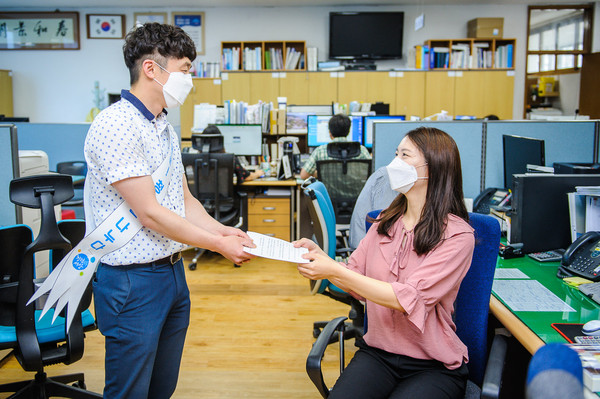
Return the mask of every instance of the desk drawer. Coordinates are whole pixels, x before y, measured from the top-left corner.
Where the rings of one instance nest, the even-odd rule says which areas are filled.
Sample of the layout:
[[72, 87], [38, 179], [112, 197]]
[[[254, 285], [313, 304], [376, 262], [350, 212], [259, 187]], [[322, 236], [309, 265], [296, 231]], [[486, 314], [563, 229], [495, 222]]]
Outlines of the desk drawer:
[[287, 198], [256, 198], [248, 200], [248, 215], [257, 215], [261, 216], [270, 215], [286, 215], [289, 219], [290, 211], [290, 200]]
[[287, 227], [277, 226], [271, 226], [257, 227], [250, 229], [253, 231], [288, 241], [290, 241], [290, 230], [289, 225]]
[[283, 226], [287, 226], [289, 229], [290, 223], [290, 218], [289, 214], [271, 214], [264, 213], [260, 214], [248, 214], [248, 225], [254, 227]]

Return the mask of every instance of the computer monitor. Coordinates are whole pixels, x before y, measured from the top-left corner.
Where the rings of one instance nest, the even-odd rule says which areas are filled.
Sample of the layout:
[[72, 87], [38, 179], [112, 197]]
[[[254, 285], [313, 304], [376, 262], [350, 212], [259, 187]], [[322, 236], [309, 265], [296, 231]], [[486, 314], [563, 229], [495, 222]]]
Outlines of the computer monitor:
[[[309, 148], [327, 144], [332, 141], [330, 137], [329, 128], [328, 124], [331, 116], [313, 115], [308, 115], [308, 132], [307, 139]], [[363, 140], [363, 116], [350, 116], [351, 124], [350, 131], [346, 138], [350, 141], [356, 141], [362, 144]]]
[[513, 135], [503, 135], [503, 148], [504, 170], [504, 187], [508, 189], [512, 188], [513, 176], [515, 174], [527, 173], [527, 164], [545, 166], [545, 159], [544, 140]]
[[224, 139], [223, 135], [219, 134], [192, 134], [191, 140], [193, 148], [202, 153], [221, 152], [224, 148]]
[[217, 124], [217, 126], [224, 138], [224, 142], [225, 152], [238, 155], [251, 156], [255, 155], [259, 157], [262, 153], [262, 129], [260, 124]]
[[373, 140], [373, 126], [375, 122], [404, 121], [406, 116], [402, 115], [398, 115], [394, 116], [390, 115], [376, 115], [374, 116], [365, 116], [363, 126], [364, 124], [364, 139], [363, 143], [366, 148], [372, 148]]
[[571, 243], [571, 233], [570, 214], [567, 193], [576, 191], [575, 186], [600, 186], [600, 174], [567, 174], [563, 175], [543, 174], [516, 174], [514, 178], [511, 203], [511, 225], [509, 239], [510, 243], [523, 243], [523, 253], [539, 252], [568, 247]]

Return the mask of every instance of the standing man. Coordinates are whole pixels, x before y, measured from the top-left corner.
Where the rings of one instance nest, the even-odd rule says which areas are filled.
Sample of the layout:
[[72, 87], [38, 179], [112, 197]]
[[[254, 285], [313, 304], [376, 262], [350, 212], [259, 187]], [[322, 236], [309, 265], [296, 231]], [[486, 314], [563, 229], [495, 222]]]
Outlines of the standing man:
[[[346, 141], [351, 127], [351, 119], [347, 116], [342, 114], [338, 114], [331, 117], [328, 124], [330, 136], [333, 142]], [[316, 148], [301, 169], [300, 176], [302, 179], [306, 179], [312, 176], [317, 177], [317, 161], [332, 159], [327, 155], [327, 143]], [[361, 145], [361, 152], [355, 159], [370, 159], [371, 157], [366, 147]]]
[[[120, 101], [101, 112], [90, 127], [84, 149], [88, 170], [86, 181], [87, 207], [92, 213], [85, 215], [91, 225], [99, 225], [125, 200], [143, 227], [128, 243], [103, 257], [93, 283], [96, 315], [99, 329], [105, 337], [105, 398], [169, 398], [175, 390], [190, 313], [190, 301], [180, 251], [188, 245], [206, 248], [220, 253], [239, 265], [252, 257], [243, 250], [243, 246], [253, 246], [251, 239], [243, 231], [224, 226], [209, 216], [203, 207], [190, 193], [182, 165], [178, 138], [168, 121], [164, 109], [181, 105], [192, 87], [192, 80], [189, 71], [196, 56], [195, 44], [181, 28], [166, 24], [148, 23], [127, 34], [123, 48], [125, 62], [130, 74], [131, 91], [123, 90]], [[166, 195], [161, 204], [157, 200], [152, 174], [164, 162], [170, 162], [171, 179], [163, 184]]]

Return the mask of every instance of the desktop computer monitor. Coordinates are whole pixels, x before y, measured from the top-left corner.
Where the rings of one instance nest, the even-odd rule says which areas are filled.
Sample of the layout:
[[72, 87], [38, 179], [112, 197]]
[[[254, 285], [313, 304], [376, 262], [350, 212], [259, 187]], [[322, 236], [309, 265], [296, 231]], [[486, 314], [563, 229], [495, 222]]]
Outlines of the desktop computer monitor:
[[561, 175], [537, 174], [518, 174], [514, 176], [512, 189], [511, 210], [511, 223], [509, 239], [510, 243], [523, 243], [523, 253], [539, 252], [568, 247], [571, 243], [571, 233], [570, 214], [567, 193], [576, 191], [575, 186], [600, 186], [600, 174], [595, 175], [587, 174], [569, 174]]
[[232, 153], [237, 155], [250, 156], [254, 155], [259, 156], [262, 154], [262, 129], [260, 124], [217, 124], [217, 126], [224, 138], [225, 153]]
[[[316, 147], [322, 145], [327, 144], [331, 141], [328, 124], [331, 116], [313, 115], [308, 115], [308, 132], [307, 139], [309, 147]], [[362, 144], [363, 140], [363, 116], [350, 116], [351, 123], [350, 132], [346, 137], [348, 141], [356, 141]]]
[[545, 166], [545, 159], [544, 140], [513, 135], [503, 135], [503, 148], [504, 170], [504, 187], [508, 189], [512, 187], [513, 177], [514, 174], [521, 174], [527, 172], [527, 164]]
[[398, 115], [394, 116], [390, 115], [376, 115], [374, 116], [365, 116], [363, 124], [364, 126], [364, 138], [363, 145], [367, 148], [372, 148], [373, 142], [373, 126], [375, 122], [401, 121], [405, 120], [405, 115]]

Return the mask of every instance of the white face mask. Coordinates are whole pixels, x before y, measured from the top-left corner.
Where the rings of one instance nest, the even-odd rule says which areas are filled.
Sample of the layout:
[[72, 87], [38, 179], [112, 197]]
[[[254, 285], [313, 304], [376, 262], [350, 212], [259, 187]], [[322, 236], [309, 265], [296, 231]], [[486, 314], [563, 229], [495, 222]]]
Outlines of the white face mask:
[[[387, 170], [391, 188], [395, 191], [405, 194], [410, 190], [418, 179], [429, 179], [426, 177], [418, 177], [416, 167], [409, 164], [397, 157], [396, 156], [386, 168]], [[426, 165], [426, 163], [424, 164], [417, 167]]]
[[157, 63], [154, 63], [170, 75], [164, 85], [159, 82], [155, 79], [154, 80], [163, 87], [163, 94], [167, 108], [173, 108], [182, 105], [193, 86], [192, 78], [191, 74], [186, 74], [182, 72], [170, 72]]

